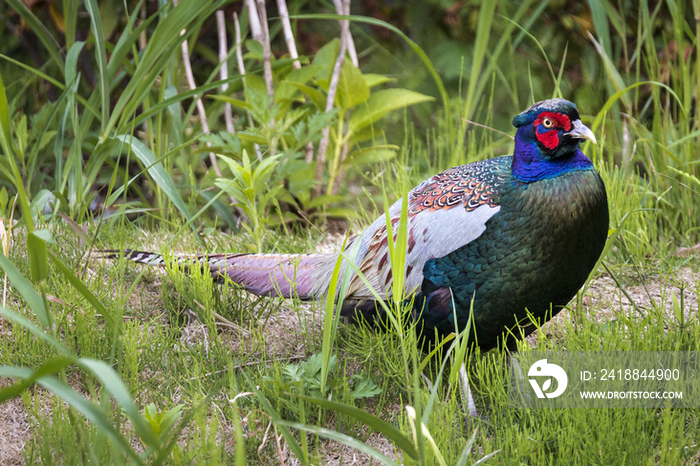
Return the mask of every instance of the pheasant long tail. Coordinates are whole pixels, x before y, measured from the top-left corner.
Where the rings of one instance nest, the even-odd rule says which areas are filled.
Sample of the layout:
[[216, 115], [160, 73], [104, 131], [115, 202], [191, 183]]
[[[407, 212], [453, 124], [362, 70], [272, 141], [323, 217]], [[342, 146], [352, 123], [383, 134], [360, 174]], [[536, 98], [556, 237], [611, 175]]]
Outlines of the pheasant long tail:
[[[324, 265], [335, 262], [336, 255], [326, 254], [296, 255], [277, 254], [215, 254], [207, 255], [176, 256], [173, 260], [177, 261], [179, 267], [187, 270], [194, 264], [199, 263], [205, 270], [209, 270], [215, 280], [222, 283], [229, 280], [244, 287], [249, 292], [262, 296], [278, 296], [286, 298], [297, 296], [303, 300], [315, 299], [324, 294], [327, 284], [318, 282], [319, 271], [325, 269]], [[124, 257], [129, 260], [149, 265], [165, 266], [168, 259], [156, 253], [132, 250], [123, 250]], [[118, 258], [120, 251], [105, 251], [107, 258]]]

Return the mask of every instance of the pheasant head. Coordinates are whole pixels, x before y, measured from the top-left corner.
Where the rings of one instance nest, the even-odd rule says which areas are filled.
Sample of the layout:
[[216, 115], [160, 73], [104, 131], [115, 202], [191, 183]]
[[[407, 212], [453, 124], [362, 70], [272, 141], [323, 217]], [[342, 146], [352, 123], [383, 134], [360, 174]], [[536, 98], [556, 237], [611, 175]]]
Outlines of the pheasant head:
[[595, 144], [596, 139], [592, 131], [581, 122], [576, 105], [564, 99], [552, 99], [536, 103], [513, 119], [513, 124], [517, 129], [515, 140], [515, 146], [513, 166], [513, 174], [518, 181], [529, 182], [557, 176], [572, 170], [587, 168], [591, 166], [591, 162], [579, 149], [580, 140], [588, 139]]

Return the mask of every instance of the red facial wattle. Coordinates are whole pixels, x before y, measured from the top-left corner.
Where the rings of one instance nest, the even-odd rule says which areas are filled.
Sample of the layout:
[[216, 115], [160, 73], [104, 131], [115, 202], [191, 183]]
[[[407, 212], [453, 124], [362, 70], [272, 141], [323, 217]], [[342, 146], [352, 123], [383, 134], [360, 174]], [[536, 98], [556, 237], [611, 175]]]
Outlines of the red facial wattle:
[[[559, 130], [571, 131], [572, 125], [569, 117], [565, 114], [550, 112], [542, 112], [534, 122], [535, 134], [539, 142], [543, 144], [547, 149], [552, 150], [556, 148], [559, 144]], [[550, 128], [545, 128], [544, 122], [547, 118], [552, 124]]]

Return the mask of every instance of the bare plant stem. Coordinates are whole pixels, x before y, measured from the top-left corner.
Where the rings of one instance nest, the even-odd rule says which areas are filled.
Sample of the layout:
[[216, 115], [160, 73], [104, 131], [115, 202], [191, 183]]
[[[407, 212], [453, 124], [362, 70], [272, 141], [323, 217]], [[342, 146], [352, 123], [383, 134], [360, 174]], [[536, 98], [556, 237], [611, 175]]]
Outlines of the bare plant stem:
[[263, 35], [261, 27], [260, 20], [258, 16], [257, 8], [255, 2], [257, 0], [245, 0], [245, 3], [248, 10], [249, 16], [249, 20], [252, 38], [261, 42], [263, 39]]
[[[341, 27], [340, 44], [338, 56], [336, 60], [329, 88], [325, 110], [327, 114], [333, 107], [334, 101], [347, 47], [347, 35], [349, 24], [349, 20], [340, 20]], [[321, 185], [325, 163], [330, 134], [330, 126], [323, 129], [317, 157], [316, 178], [316, 185], [313, 192], [315, 197], [319, 196], [322, 188]], [[345, 6], [349, 12], [350, 0], [343, 0], [343, 9], [340, 11], [345, 11]]]
[[[264, 77], [267, 87], [267, 91], [269, 96], [274, 98], [274, 87], [271, 68], [271, 51], [269, 31], [266, 11], [265, 0], [257, 0], [258, 13], [260, 18], [262, 32], [263, 58], [263, 67]], [[271, 105], [275, 102], [272, 100]]]
[[277, 4], [282, 24], [285, 40], [290, 56], [293, 60], [293, 65], [294, 69], [300, 69], [301, 65], [298, 58], [298, 54], [289, 17], [288, 9], [285, 0], [277, 0]]
[[[271, 52], [270, 37], [266, 9], [265, 0], [256, 0], [260, 19], [263, 36], [262, 45], [263, 43], [263, 73], [267, 88], [267, 92], [270, 97], [270, 108], [272, 108], [274, 104], [274, 86], [271, 65], [272, 54]], [[271, 156], [275, 155], [276, 150], [275, 143], [270, 143], [269, 150]], [[275, 124], [274, 118], [271, 118], [269, 122], [269, 128], [274, 128]], [[273, 142], [277, 140], [274, 138]]]
[[[293, 33], [291, 26], [287, 5], [285, 0], [277, 0], [278, 9], [282, 23], [283, 31], [288, 50], [293, 61], [293, 66], [296, 70], [301, 68], [301, 64], [298, 58], [298, 54]], [[312, 142], [308, 142], [305, 148], [306, 157], [305, 155], [306, 163], [312, 163], [314, 151], [314, 147]]]
[[[220, 70], [220, 76], [222, 80], [226, 80], [228, 77], [228, 65], [226, 59], [228, 52], [227, 37], [226, 33], [225, 18], [223, 10], [217, 10], [216, 15], [219, 40], [219, 60], [222, 64]], [[234, 133], [235, 129], [233, 125], [232, 110], [230, 103], [226, 102], [224, 105], [224, 117], [226, 128], [228, 133]], [[228, 83], [222, 84], [222, 91], [225, 93], [229, 86]]]
[[[235, 42], [237, 62], [239, 73], [243, 76], [245, 76], [245, 68], [242, 56], [242, 39], [239, 19], [235, 11], [233, 15], [235, 34]], [[254, 129], [255, 125], [250, 111], [246, 111], [249, 126]], [[262, 156], [257, 142], [254, 146], [258, 160], [262, 160]], [[244, 89], [245, 88], [246, 82], [245, 77], [243, 77], [242, 80]]]
[[[346, 36], [348, 41], [348, 53], [354, 66], [359, 67], [359, 62], [354, 42], [351, 33], [348, 28]], [[334, 4], [337, 12], [340, 15], [344, 15], [346, 16], [350, 14], [349, 1], [346, 9], [343, 4], [343, 0], [334, 0]]]
[[[188, 84], [191, 90], [195, 90], [197, 87], [194, 78], [189, 57], [188, 42], [186, 39], [182, 44], [182, 53], [183, 63]], [[202, 129], [204, 133], [209, 133], [210, 129], [209, 128], [204, 105], [199, 95], [194, 97], [196, 100], [196, 104], [200, 118]], [[221, 177], [222, 173], [219, 168], [216, 156], [213, 152], [209, 152], [209, 157], [213, 168], [217, 176]], [[183, 28], [180, 35], [184, 35], [185, 31]], [[207, 147], [211, 144], [207, 142]]]

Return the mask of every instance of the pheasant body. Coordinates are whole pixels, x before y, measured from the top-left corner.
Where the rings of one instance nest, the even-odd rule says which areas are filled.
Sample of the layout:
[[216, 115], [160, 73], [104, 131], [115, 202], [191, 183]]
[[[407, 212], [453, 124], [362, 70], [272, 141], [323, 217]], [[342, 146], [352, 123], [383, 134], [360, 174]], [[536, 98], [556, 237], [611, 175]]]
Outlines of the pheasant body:
[[[408, 242], [406, 254], [405, 289], [415, 293], [413, 316], [421, 322], [424, 335], [445, 334], [465, 327], [473, 304], [474, 337], [483, 351], [494, 347], [503, 333], [525, 319], [528, 311], [536, 318], [551, 317], [567, 304], [583, 284], [599, 258], [606, 240], [609, 220], [605, 187], [593, 165], [578, 148], [580, 139], [596, 140], [589, 129], [582, 125], [575, 105], [562, 99], [538, 102], [512, 121], [517, 128], [514, 154], [452, 168], [436, 175], [420, 184], [408, 194]], [[230, 280], [259, 295], [320, 299], [327, 294], [337, 254], [286, 255], [278, 254], [217, 254], [198, 258], [220, 280]], [[355, 264], [381, 298], [390, 296], [394, 272], [390, 266], [386, 217], [381, 216], [347, 246], [346, 252], [355, 251]], [[374, 294], [352, 270], [344, 266], [352, 276], [341, 310], [342, 314], [375, 313]], [[155, 264], [163, 261], [157, 255], [132, 251], [127, 254], [133, 261]], [[398, 229], [401, 207], [400, 200], [388, 209], [394, 235]]]

